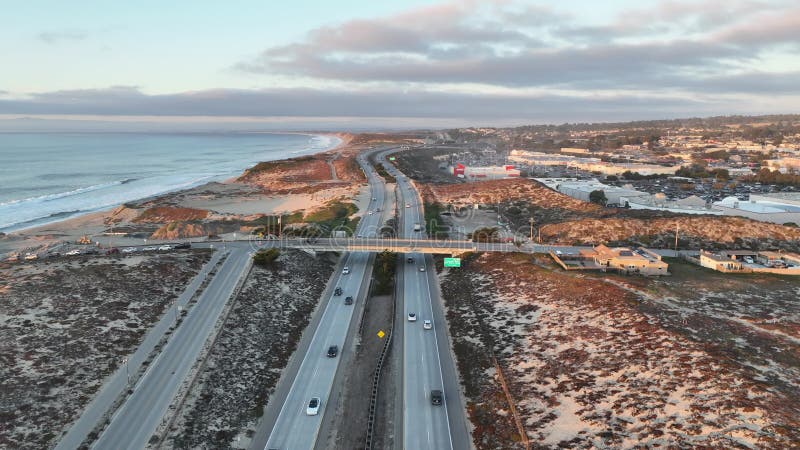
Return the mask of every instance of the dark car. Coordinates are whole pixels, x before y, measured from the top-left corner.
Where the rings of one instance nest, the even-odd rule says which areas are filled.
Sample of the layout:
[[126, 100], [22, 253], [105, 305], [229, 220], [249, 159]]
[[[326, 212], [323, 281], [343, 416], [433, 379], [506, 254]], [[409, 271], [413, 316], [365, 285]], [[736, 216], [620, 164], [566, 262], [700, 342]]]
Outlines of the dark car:
[[183, 242], [185, 243], [180, 243], [173, 246], [174, 249], [187, 249], [191, 248], [191, 244], [187, 242]]
[[342, 288], [340, 287], [336, 287], [334, 293], [335, 296], [340, 296], [342, 293]]
[[443, 401], [443, 392], [440, 390], [432, 390], [431, 393], [431, 404], [434, 405], [441, 405]]
[[337, 345], [333, 345], [331, 346], [330, 346], [327, 352], [327, 356], [332, 358], [337, 356], [338, 354], [338, 347]]
[[344, 304], [347, 305], [352, 305], [353, 303], [353, 297], [351, 296], [347, 296], [344, 301]]
[[412, 263], [414, 262], [414, 258], [412, 257], [408, 257], [407, 259], [407, 263]]

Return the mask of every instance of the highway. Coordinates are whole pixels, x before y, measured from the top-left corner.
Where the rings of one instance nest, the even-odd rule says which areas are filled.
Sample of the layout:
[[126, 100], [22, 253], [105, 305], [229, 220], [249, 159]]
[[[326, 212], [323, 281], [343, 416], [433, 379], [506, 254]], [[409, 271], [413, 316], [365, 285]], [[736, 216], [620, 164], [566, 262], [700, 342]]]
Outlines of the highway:
[[230, 254], [203, 292], [196, 303], [189, 311], [145, 373], [134, 387], [133, 392], [113, 415], [111, 421], [99, 437], [92, 447], [98, 449], [140, 449], [145, 447], [156, 428], [160, 423], [170, 404], [200, 354], [201, 350], [212, 331], [223, 309], [248, 265], [250, 258], [247, 245], [229, 246]]
[[[402, 447], [406, 449], [466, 449], [472, 446], [467, 427], [464, 408], [460, 396], [459, 377], [451, 354], [442, 304], [431, 256], [423, 253], [405, 253], [403, 257], [403, 276], [401, 317], [402, 323], [402, 353], [403, 363], [402, 384], [403, 390]], [[401, 238], [425, 238], [425, 232], [413, 232], [414, 223], [424, 224], [423, 206], [416, 191], [392, 165], [385, 164], [390, 173], [398, 178], [401, 198]], [[436, 406], [431, 404], [431, 391], [435, 389], [444, 391], [444, 404]], [[423, 325], [425, 320], [432, 320], [432, 329], [424, 330]], [[415, 313], [418, 318], [415, 322], [408, 321], [408, 313]], [[407, 258], [414, 258], [410, 264]]]
[[[340, 362], [350, 350], [354, 329], [351, 325], [357, 309], [364, 301], [364, 292], [372, 272], [371, 255], [364, 252], [343, 254], [344, 266], [349, 267], [351, 273], [345, 274], [339, 271], [334, 277], [332, 286], [342, 288], [341, 295], [331, 294], [330, 289], [325, 292], [328, 298], [320, 319], [294, 376], [285, 373], [287, 380], [293, 380], [282, 402], [279, 395], [273, 395], [265, 413], [266, 422], [271, 416], [270, 409], [279, 408], [274, 424], [266, 424], [268, 437], [265, 449], [290, 449], [294, 450], [313, 449], [317, 443], [324, 415], [334, 413], [334, 408], [328, 409], [331, 390]], [[370, 210], [381, 204], [381, 214], [364, 214], [355, 233], [370, 237], [381, 226], [384, 214], [390, 214], [386, 210], [382, 179], [373, 172], [363, 159], [358, 160], [367, 173], [371, 196], [376, 199], [370, 203]], [[319, 397], [321, 401], [319, 415], [306, 415], [306, 409], [311, 397]], [[340, 353], [337, 357], [331, 358], [325, 356], [330, 345], [339, 345]], [[354, 298], [354, 305], [345, 305], [344, 300], [348, 295]], [[303, 349], [299, 346], [296, 352], [298, 356]]]

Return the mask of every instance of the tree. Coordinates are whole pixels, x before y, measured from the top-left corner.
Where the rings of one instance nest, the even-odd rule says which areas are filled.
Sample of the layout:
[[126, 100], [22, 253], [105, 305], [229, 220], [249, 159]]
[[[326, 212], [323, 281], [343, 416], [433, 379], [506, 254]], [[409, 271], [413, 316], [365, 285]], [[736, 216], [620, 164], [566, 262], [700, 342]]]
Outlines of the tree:
[[268, 249], [263, 249], [256, 252], [253, 256], [253, 260], [254, 264], [261, 266], [268, 266], [272, 264], [278, 257], [280, 253], [278, 249], [272, 248]]
[[589, 201], [593, 203], [598, 204], [602, 206], [605, 206], [608, 200], [603, 190], [595, 190], [590, 193], [589, 197]]

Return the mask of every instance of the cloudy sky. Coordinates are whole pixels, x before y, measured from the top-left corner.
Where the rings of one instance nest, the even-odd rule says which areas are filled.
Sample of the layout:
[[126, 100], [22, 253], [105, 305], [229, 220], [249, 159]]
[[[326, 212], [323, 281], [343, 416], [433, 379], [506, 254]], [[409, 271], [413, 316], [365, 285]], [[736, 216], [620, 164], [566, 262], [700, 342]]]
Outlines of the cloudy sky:
[[99, 0], [74, 2], [50, 1], [4, 3], [4, 23], [0, 34], [0, 118], [83, 118], [114, 121], [236, 122], [308, 125], [317, 127], [515, 124], [623, 120], [731, 114], [799, 113], [800, 106], [800, 4], [797, 0], [603, 1], [574, 0], [567, 2], [497, 1], [360, 0], [274, 2], [261, 0], [170, 2], [147, 0], [111, 3]]

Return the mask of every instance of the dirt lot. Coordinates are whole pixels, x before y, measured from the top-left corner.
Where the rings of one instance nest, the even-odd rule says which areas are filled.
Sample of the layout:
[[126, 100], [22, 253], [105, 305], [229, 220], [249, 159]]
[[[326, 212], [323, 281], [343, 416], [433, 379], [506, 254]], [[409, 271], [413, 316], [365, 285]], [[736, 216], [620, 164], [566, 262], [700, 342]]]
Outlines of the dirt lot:
[[554, 270], [543, 260], [534, 265], [529, 255], [471, 255], [460, 269], [441, 273], [443, 294], [474, 431], [473, 436], [477, 448], [520, 448], [520, 439], [507, 401], [499, 385], [491, 358], [495, 355], [507, 381], [524, 430], [535, 448], [634, 448], [660, 446], [722, 448], [790, 448], [800, 440], [800, 414], [798, 398], [799, 343], [797, 337], [800, 307], [797, 302], [800, 280], [778, 279], [727, 281], [677, 265], [674, 279], [652, 280], [611, 276], [608, 281]]
[[453, 214], [448, 217], [448, 222], [455, 227], [469, 229], [476, 212], [470, 206], [477, 204], [500, 208], [501, 219], [509, 230], [523, 236], [530, 235], [530, 218], [534, 219], [536, 231], [544, 243], [578, 245], [605, 243], [613, 245], [641, 245], [657, 248], [673, 248], [676, 227], [679, 231], [679, 247], [684, 249], [739, 248], [756, 250], [777, 249], [800, 251], [800, 229], [737, 217], [682, 215], [658, 211], [606, 208], [572, 198], [552, 190], [530, 179], [507, 179], [457, 184], [421, 184], [420, 190], [427, 203], [437, 202], [451, 208]]
[[222, 331], [210, 353], [205, 368], [192, 388], [166, 442], [171, 448], [243, 448], [247, 446], [267, 402], [314, 309], [325, 286], [320, 280], [326, 280], [331, 276], [335, 262], [327, 256], [314, 257], [299, 251], [288, 251], [282, 253], [272, 268], [254, 267], [241, 293], [236, 299]]
[[210, 257], [210, 251], [193, 251], [123, 257], [80, 257], [16, 264], [0, 269], [0, 405], [0, 448], [36, 449], [52, 447], [54, 438], [77, 417], [107, 377], [122, 363], [122, 359], [137, 347], [150, 325], [154, 323]]

